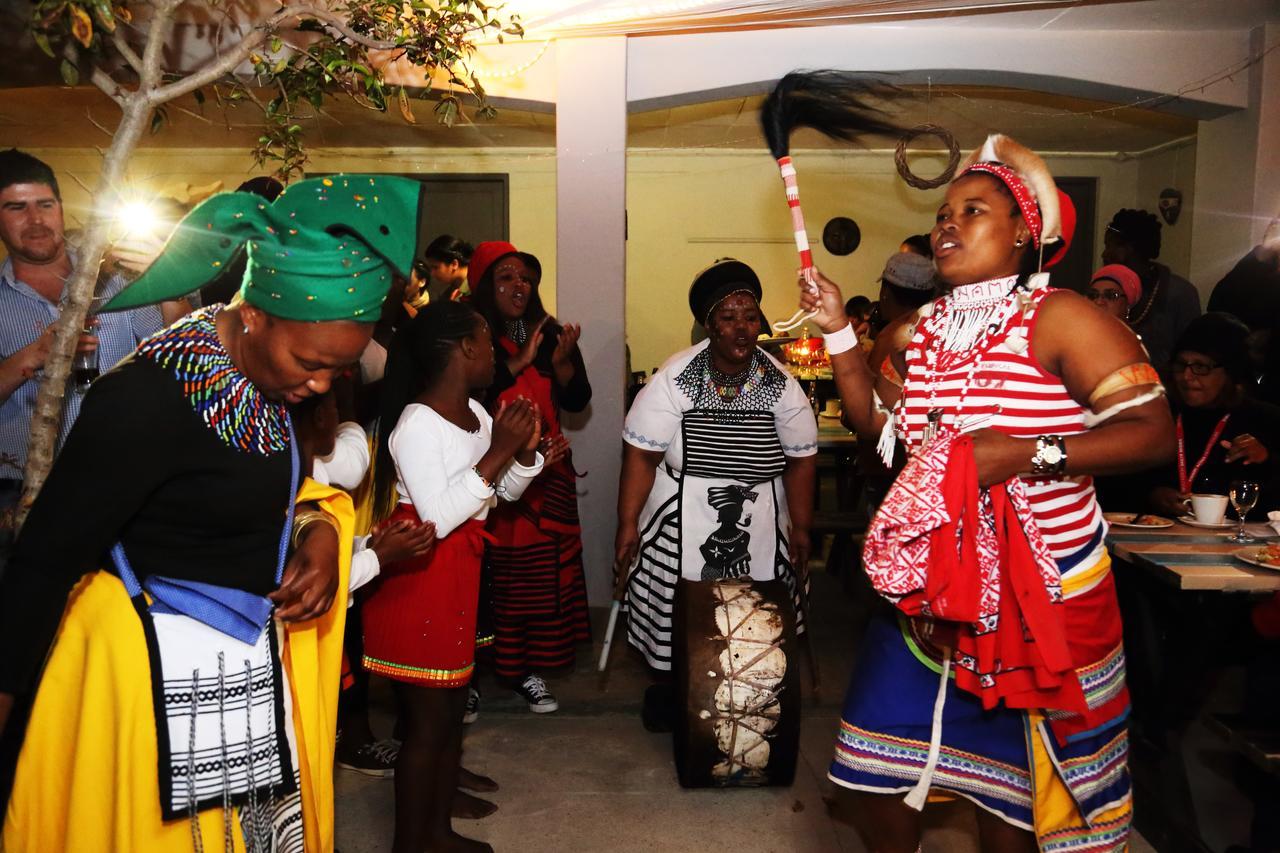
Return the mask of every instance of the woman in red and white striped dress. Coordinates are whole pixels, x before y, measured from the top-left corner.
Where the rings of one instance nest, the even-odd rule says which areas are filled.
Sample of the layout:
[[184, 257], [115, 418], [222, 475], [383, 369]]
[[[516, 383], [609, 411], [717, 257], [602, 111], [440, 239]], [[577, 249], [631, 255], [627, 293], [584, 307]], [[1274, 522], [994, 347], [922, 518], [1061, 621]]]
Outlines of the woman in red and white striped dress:
[[[1060, 259], [1069, 244], [1073, 215], [1040, 158], [1005, 137], [992, 137], [951, 183], [930, 238], [944, 295], [887, 333], [900, 343], [884, 365], [867, 365], [850, 340], [839, 287], [819, 276], [818, 293], [801, 296], [824, 332], [847, 422], [865, 438], [880, 440], [887, 459], [900, 441], [910, 458], [869, 530], [864, 563], [876, 589], [899, 607], [872, 620], [847, 697], [829, 778], [855, 791], [862, 827], [879, 853], [916, 851], [921, 839], [919, 812], [929, 794], [965, 797], [976, 804], [983, 851], [1111, 851], [1125, 848], [1131, 819], [1126, 724], [1128, 706], [1119, 615], [1091, 476], [1152, 467], [1173, 455], [1172, 424], [1155, 374], [1133, 332], [1074, 293], [1052, 290], [1036, 271]], [[978, 618], [941, 616], [967, 594]], [[963, 519], [948, 538], [934, 535]]]

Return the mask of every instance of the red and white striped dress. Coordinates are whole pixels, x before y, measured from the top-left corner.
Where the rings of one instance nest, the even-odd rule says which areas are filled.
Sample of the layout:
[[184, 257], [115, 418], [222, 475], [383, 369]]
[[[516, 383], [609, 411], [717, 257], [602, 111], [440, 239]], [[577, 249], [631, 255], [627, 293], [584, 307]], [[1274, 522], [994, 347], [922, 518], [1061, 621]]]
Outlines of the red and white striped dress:
[[[1085, 409], [1071, 397], [1060, 378], [1045, 371], [1037, 361], [1030, 343], [1040, 308], [1050, 289], [1016, 290], [1016, 276], [959, 287], [931, 305], [932, 312], [920, 320], [906, 352], [907, 380], [893, 418], [898, 437], [912, 453], [923, 445], [929, 411], [941, 411], [941, 430], [989, 427], [1018, 438], [1083, 434]], [[1087, 568], [1101, 556], [1103, 521], [1091, 477], [1037, 478], [1023, 476], [1033, 515], [1051, 553], [1064, 567], [1064, 578], [1074, 568]]]

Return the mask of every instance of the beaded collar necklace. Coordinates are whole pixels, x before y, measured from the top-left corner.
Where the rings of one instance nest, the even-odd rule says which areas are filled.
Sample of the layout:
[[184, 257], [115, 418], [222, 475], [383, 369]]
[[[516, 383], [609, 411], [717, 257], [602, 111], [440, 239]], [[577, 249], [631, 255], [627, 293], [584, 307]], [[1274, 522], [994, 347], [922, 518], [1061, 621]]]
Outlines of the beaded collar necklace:
[[289, 448], [288, 410], [284, 404], [266, 399], [234, 364], [218, 336], [215, 320], [224, 306], [216, 305], [189, 314], [170, 327], [145, 340], [137, 349], [138, 357], [147, 359], [170, 372], [179, 383], [182, 393], [198, 417], [228, 446], [239, 451], [270, 455]]
[[[988, 353], [994, 348], [996, 339], [1019, 310], [1024, 316], [1031, 305], [1030, 286], [1017, 286], [1019, 277], [1015, 275], [958, 287], [942, 298], [926, 306], [922, 323], [929, 340], [924, 353], [926, 374], [927, 420], [922, 439], [922, 447], [926, 447], [940, 432], [943, 412], [938, 403], [938, 391], [942, 375], [972, 357], [961, 385], [952, 418], [956, 429], [962, 433], [978, 427], [977, 423], [963, 421], [961, 415], [974, 378]], [[1008, 344], [1016, 350], [1026, 351], [1025, 329], [1021, 326], [1009, 331]]]
[[764, 361], [758, 357], [758, 353], [753, 353], [752, 360], [744, 370], [734, 375], [726, 375], [717, 369], [710, 358], [707, 358], [706, 379], [707, 388], [718, 396], [721, 400], [730, 401], [749, 394], [765, 376], [766, 371]]

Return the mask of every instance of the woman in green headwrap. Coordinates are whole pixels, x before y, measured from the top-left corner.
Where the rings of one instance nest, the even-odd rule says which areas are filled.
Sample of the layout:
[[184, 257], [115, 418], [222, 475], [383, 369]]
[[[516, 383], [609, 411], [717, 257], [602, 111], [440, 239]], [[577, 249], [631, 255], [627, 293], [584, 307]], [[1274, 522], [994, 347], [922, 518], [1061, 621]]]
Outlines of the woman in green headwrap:
[[17, 543], [0, 591], [0, 729], [17, 697], [35, 695], [0, 846], [15, 851], [167, 851], [228, 845], [237, 850], [332, 850], [333, 835], [331, 766], [349, 556], [350, 499], [302, 478], [287, 405], [326, 391], [335, 373], [355, 361], [366, 345], [394, 271], [407, 275], [414, 253], [420, 184], [405, 179], [349, 175], [299, 182], [273, 203], [240, 192], [216, 195], [188, 214], [152, 267], [104, 309], [117, 310], [192, 292], [245, 252], [249, 261], [238, 301], [196, 312], [142, 343], [135, 354], [95, 383]]

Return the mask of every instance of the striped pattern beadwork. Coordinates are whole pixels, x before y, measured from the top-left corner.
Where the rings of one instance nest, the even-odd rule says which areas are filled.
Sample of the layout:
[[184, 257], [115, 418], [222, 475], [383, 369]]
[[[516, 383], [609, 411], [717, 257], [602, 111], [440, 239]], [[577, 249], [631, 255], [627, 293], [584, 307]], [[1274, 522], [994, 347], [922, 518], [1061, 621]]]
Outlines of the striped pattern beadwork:
[[436, 669], [410, 666], [363, 655], [363, 665], [368, 671], [383, 675], [397, 680], [430, 685], [436, 687], [457, 687], [466, 685], [470, 681], [474, 668], [474, 662], [458, 669]]
[[287, 409], [284, 404], [268, 400], [234, 364], [218, 337], [215, 321], [223, 306], [218, 305], [196, 311], [147, 339], [138, 347], [137, 354], [172, 372], [180, 384], [183, 394], [202, 421], [215, 432], [223, 443], [239, 451], [270, 455], [285, 450], [289, 446]]

